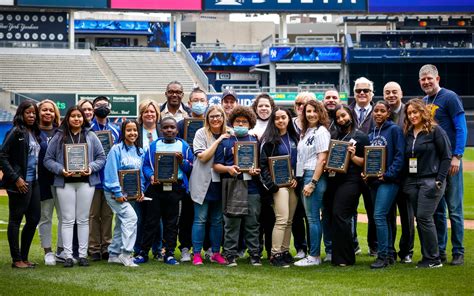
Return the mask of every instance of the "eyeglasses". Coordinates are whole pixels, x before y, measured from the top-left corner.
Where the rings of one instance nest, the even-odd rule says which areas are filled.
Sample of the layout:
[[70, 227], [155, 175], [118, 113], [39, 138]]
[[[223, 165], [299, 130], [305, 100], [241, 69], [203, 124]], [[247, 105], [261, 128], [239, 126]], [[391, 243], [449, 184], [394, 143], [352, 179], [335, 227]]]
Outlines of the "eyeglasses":
[[355, 93], [360, 94], [362, 92], [364, 92], [366, 94], [372, 92], [372, 90], [370, 89], [355, 89], [355, 91], [354, 89]]
[[220, 114], [218, 115], [213, 115], [209, 116], [209, 119], [212, 120], [218, 120], [222, 119], [223, 116]]
[[303, 105], [306, 103], [300, 102], [295, 102], [295, 105], [298, 107]]
[[247, 120], [235, 120], [234, 123], [239, 124], [244, 124], [242, 125], [249, 124], [249, 121]]
[[179, 96], [183, 95], [183, 91], [178, 90], [178, 91], [169, 90], [165, 92], [167, 93], [167, 94], [171, 96], [171, 95], [175, 95]]

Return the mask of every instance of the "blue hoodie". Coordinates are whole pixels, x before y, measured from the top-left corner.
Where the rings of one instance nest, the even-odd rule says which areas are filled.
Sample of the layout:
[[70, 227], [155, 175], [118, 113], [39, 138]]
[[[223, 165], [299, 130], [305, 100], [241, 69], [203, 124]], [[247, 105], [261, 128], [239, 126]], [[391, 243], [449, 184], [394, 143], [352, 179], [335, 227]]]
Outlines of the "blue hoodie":
[[[150, 147], [145, 154], [145, 158], [143, 166], [143, 173], [145, 177], [145, 184], [143, 185], [146, 190], [150, 184], [150, 180], [154, 173], [155, 158], [154, 156], [156, 152], [170, 152], [172, 151], [177, 152], [181, 152], [183, 156], [183, 161], [178, 167], [178, 179], [184, 181], [180, 188], [184, 188], [188, 193], [189, 191], [188, 176], [192, 170], [193, 160], [193, 154], [191, 149], [188, 144], [183, 140], [177, 137], [175, 143], [165, 143], [163, 138], [159, 138], [150, 144]], [[164, 145], [169, 145], [170, 149], [161, 149], [161, 147], [167, 147]], [[173, 190], [177, 189], [178, 184], [173, 184]]]
[[404, 155], [405, 139], [401, 128], [390, 120], [386, 120], [379, 129], [376, 126], [370, 130], [369, 137], [372, 146], [386, 146], [386, 170], [383, 176], [386, 182], [398, 182], [401, 176], [400, 176], [404, 163]]
[[[123, 142], [122, 142], [113, 146], [108, 154], [104, 172], [103, 186], [105, 191], [110, 192], [116, 197], [122, 197], [123, 194], [118, 175], [118, 170], [129, 170], [136, 169], [140, 170], [140, 177], [142, 181], [144, 177], [141, 169], [145, 155], [142, 148], [139, 147], [140, 155], [138, 155], [136, 146], [128, 146]], [[141, 189], [144, 193], [143, 181]]]

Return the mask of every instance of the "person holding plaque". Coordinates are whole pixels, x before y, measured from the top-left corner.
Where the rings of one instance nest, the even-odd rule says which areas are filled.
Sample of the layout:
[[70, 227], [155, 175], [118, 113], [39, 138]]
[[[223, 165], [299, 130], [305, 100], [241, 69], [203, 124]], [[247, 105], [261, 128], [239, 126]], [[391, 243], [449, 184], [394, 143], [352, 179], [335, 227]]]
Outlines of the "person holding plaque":
[[[38, 182], [38, 156], [40, 149], [41, 138], [38, 122], [38, 109], [36, 105], [33, 101], [27, 100], [21, 103], [18, 107], [13, 122], [13, 127], [8, 132], [0, 149], [0, 165], [2, 169], [3, 175], [2, 183], [7, 191], [9, 210], [9, 219], [8, 223], [7, 234], [13, 268], [33, 268], [36, 264], [28, 261], [29, 250], [41, 215], [40, 202], [40, 190]], [[21, 232], [21, 243], [20, 240], [20, 226], [24, 216], [26, 218], [26, 222]]]
[[[139, 196], [132, 196], [140, 203], [143, 198], [142, 181], [143, 175], [141, 170], [144, 154], [143, 149], [139, 147], [137, 142], [140, 137], [140, 128], [138, 123], [134, 120], [126, 120], [122, 123], [121, 132], [122, 132], [121, 139], [124, 139], [118, 144], [113, 146], [107, 157], [104, 173], [104, 191], [107, 202], [116, 216], [115, 225], [112, 243], [108, 247], [109, 256], [108, 263], [118, 263], [128, 267], [134, 267], [138, 266], [133, 261], [131, 255], [133, 251], [137, 232], [137, 216], [129, 200], [130, 197], [126, 194], [126, 186], [133, 186], [132, 191], [140, 192]], [[123, 179], [121, 183], [119, 172], [122, 170], [138, 170], [136, 181], [131, 184], [123, 184]]]
[[369, 139], [372, 146], [384, 147], [384, 152], [378, 150], [381, 157], [376, 160], [366, 161], [366, 168], [374, 166], [384, 171], [378, 173], [376, 177], [369, 178], [365, 178], [369, 185], [374, 202], [374, 217], [376, 228], [378, 247], [377, 257], [375, 261], [370, 267], [373, 269], [383, 268], [395, 262], [397, 254], [393, 248], [394, 237], [390, 226], [391, 214], [392, 208], [399, 190], [400, 179], [404, 161], [404, 155], [405, 139], [401, 128], [391, 120], [391, 112], [390, 105], [385, 101], [378, 101], [374, 106], [372, 114], [375, 125], [373, 129], [369, 134]]
[[[135, 259], [134, 263], [144, 263], [148, 261], [148, 254], [150, 249], [159, 230], [161, 221], [163, 225], [163, 238], [165, 251], [164, 262], [170, 265], [177, 265], [179, 263], [174, 256], [178, 231], [178, 220], [180, 208], [180, 202], [189, 190], [187, 174], [191, 172], [193, 160], [193, 156], [189, 145], [183, 140], [177, 137], [177, 121], [172, 117], [164, 117], [161, 122], [161, 130], [163, 137], [153, 142], [145, 155], [143, 166], [143, 172], [145, 180], [145, 186], [146, 194], [153, 200], [142, 205], [146, 208], [147, 213], [154, 213], [152, 214], [147, 214], [144, 221], [144, 230], [139, 254]], [[173, 153], [174, 159], [171, 163], [160, 163], [166, 166], [166, 172], [169, 168], [173, 169], [175, 163], [177, 163], [176, 171], [170, 171], [174, 175], [177, 170], [176, 180], [170, 180], [167, 182], [155, 180], [155, 176], [159, 174], [160, 170], [155, 171], [156, 165], [161, 165], [157, 161], [157, 153]]]
[[[90, 211], [90, 223], [89, 246], [89, 253], [93, 261], [108, 260], [108, 254], [107, 250], [112, 240], [112, 227], [113, 213], [106, 201], [103, 188], [104, 171], [103, 168], [100, 172], [100, 183], [96, 185], [96, 190], [95, 190]], [[109, 98], [102, 96], [97, 96], [93, 102], [95, 118], [90, 122], [91, 130], [95, 132], [104, 131], [109, 131], [112, 136], [113, 144], [118, 143], [121, 134], [118, 126], [111, 122], [108, 116], [111, 110], [111, 104]]]
[[219, 174], [213, 171], [212, 166], [214, 162], [214, 155], [219, 144], [225, 139], [230, 137], [226, 123], [227, 119], [224, 111], [222, 107], [218, 105], [214, 105], [209, 108], [205, 118], [205, 126], [197, 131], [193, 143], [194, 153], [195, 157], [189, 183], [191, 197], [194, 203], [194, 220], [192, 228], [193, 254], [193, 265], [202, 265], [203, 263], [201, 252], [203, 248], [207, 222], [209, 225], [209, 236], [212, 254], [209, 261], [221, 264], [227, 263], [220, 253], [223, 229], [222, 212], [222, 194], [220, 178]]
[[407, 102], [405, 112], [406, 117], [404, 130], [406, 139], [405, 154], [405, 172], [406, 177], [403, 189], [408, 196], [414, 210], [421, 247], [422, 260], [417, 263], [417, 268], [437, 268], [443, 266], [440, 256], [437, 233], [434, 221], [434, 215], [440, 201], [446, 189], [446, 180], [450, 169], [452, 156], [450, 143], [447, 134], [440, 126], [436, 124], [429, 110], [423, 101], [419, 99], [413, 99]]
[[[336, 188], [329, 188], [333, 193], [332, 203], [327, 206], [332, 210], [331, 232], [332, 236], [332, 264], [336, 266], [355, 265], [355, 254], [354, 250], [355, 246], [353, 238], [352, 227], [353, 214], [357, 212], [358, 201], [362, 190], [363, 182], [361, 175], [364, 162], [364, 147], [370, 145], [368, 137], [362, 132], [356, 129], [353, 114], [347, 105], [338, 105], [336, 108], [336, 123], [338, 131], [336, 140], [348, 142], [347, 153], [341, 156], [342, 158], [349, 157], [349, 163], [346, 173], [335, 173], [334, 179], [329, 183]], [[329, 174], [333, 173], [330, 169]]]
[[[103, 148], [96, 134], [89, 129], [89, 125], [82, 110], [77, 105], [69, 108], [58, 130], [49, 143], [44, 161], [45, 167], [55, 175], [54, 181], [61, 211], [61, 217], [62, 225], [61, 232], [66, 259], [63, 267], [70, 267], [74, 266], [72, 253], [73, 233], [74, 222], [77, 222], [77, 227], [79, 247], [79, 266], [88, 266], [87, 254], [89, 231], [89, 214], [95, 187], [100, 181], [99, 171], [104, 167], [106, 159]], [[71, 144], [77, 147], [88, 147], [84, 150], [79, 150], [74, 153], [68, 153], [64, 151], [65, 144]], [[85, 167], [83, 171], [73, 172], [65, 169], [72, 164]]]
[[296, 175], [303, 184], [301, 199], [303, 203], [309, 226], [310, 240], [310, 248], [308, 256], [294, 263], [294, 265], [304, 267], [317, 265], [321, 265], [320, 252], [320, 248], [322, 236], [322, 228], [320, 220], [323, 194], [326, 190], [326, 177], [323, 173], [331, 137], [328, 130], [329, 122], [328, 115], [322, 103], [314, 100], [309, 100], [305, 105], [303, 109], [302, 128], [300, 139], [298, 146], [298, 156], [296, 170]]
[[[229, 123], [234, 127], [234, 134], [230, 137], [222, 141], [217, 148], [215, 155], [213, 168], [216, 172], [221, 174], [223, 192], [233, 192], [223, 197], [226, 201], [223, 206], [224, 210], [229, 214], [224, 213], [224, 254], [230, 267], [237, 266], [236, 258], [238, 257], [238, 246], [241, 224], [244, 223], [244, 235], [250, 258], [250, 264], [254, 266], [261, 266], [259, 239], [259, 220], [261, 204], [260, 197], [257, 185], [258, 180], [257, 176], [261, 173], [255, 158], [258, 152], [256, 148], [256, 136], [249, 135], [248, 131], [255, 126], [256, 116], [249, 107], [237, 106], [233, 110], [229, 119]], [[235, 147], [237, 147], [239, 142], [253, 142], [255, 145], [251, 149], [249, 144], [244, 151], [237, 151]], [[235, 162], [235, 155], [241, 164], [252, 165], [245, 174]], [[241, 195], [232, 194], [236, 188], [243, 191]]]
[[[293, 176], [296, 168], [298, 139], [299, 137], [291, 121], [291, 115], [288, 110], [277, 107], [272, 113], [269, 119], [268, 126], [261, 140], [262, 144], [260, 160], [261, 174], [262, 182], [265, 187], [273, 196], [273, 207], [275, 218], [275, 222], [272, 234], [272, 244], [270, 262], [273, 266], [280, 267], [287, 267], [294, 261], [289, 251], [291, 236], [292, 219], [297, 205], [298, 199], [295, 190], [297, 183]], [[290, 160], [290, 165], [286, 170], [270, 172], [271, 168], [269, 164], [269, 157], [276, 156], [289, 156]], [[286, 187], [279, 187], [274, 181], [272, 177], [278, 174], [282, 174], [290, 180], [290, 185]]]

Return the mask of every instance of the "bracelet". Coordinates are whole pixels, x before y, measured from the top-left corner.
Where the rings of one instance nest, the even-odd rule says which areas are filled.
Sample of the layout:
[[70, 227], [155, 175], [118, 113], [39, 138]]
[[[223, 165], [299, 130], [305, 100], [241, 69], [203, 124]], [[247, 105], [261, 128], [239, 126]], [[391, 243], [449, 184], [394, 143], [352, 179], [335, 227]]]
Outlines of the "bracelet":
[[315, 179], [312, 179], [311, 182], [315, 187], [317, 185], [319, 180]]

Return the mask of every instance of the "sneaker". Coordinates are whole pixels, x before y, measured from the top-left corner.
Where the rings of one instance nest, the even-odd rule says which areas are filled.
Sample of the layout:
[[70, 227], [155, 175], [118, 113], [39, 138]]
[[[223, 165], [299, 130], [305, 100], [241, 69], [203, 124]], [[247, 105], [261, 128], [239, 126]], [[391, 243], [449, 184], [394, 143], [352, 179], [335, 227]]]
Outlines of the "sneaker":
[[105, 252], [101, 254], [101, 260], [108, 260], [109, 256], [109, 252]]
[[357, 247], [354, 251], [355, 255], [359, 255], [363, 252], [362, 251], [358, 245]]
[[57, 253], [55, 254], [55, 258], [56, 262], [63, 263], [65, 262], [66, 258], [65, 252], [63, 251], [62, 250], [59, 254]]
[[401, 259], [400, 262], [400, 263], [407, 264], [414, 262], [412, 260], [412, 255], [407, 255]]
[[421, 262], [420, 260], [416, 266], [416, 268], [439, 268], [443, 266], [443, 264], [439, 261], [432, 261], [432, 262], [421, 260]]
[[134, 264], [135, 263], [136, 264], [140, 264], [148, 262], [148, 256], [145, 256], [139, 255], [137, 256], [133, 259]]
[[368, 255], [372, 257], [377, 257], [377, 251], [375, 249], [369, 248]]
[[320, 257], [315, 257], [308, 255], [308, 256], [294, 263], [295, 266], [303, 267], [319, 265], [321, 264], [321, 260]]
[[387, 258], [380, 258], [378, 257], [375, 261], [375, 262], [370, 265], [370, 268], [373, 269], [379, 269], [387, 267], [389, 265], [388, 260]]
[[213, 255], [211, 248], [209, 248], [205, 253], [205, 259], [210, 260], [210, 259]]
[[47, 252], [49, 253], [45, 254], [44, 261], [45, 261], [45, 265], [48, 266], [52, 266], [56, 265], [56, 263], [55, 256], [53, 252]]
[[290, 267], [290, 264], [286, 262], [285, 261], [283, 253], [278, 253], [270, 257], [270, 263], [272, 266], [279, 267], [287, 268]]
[[87, 267], [89, 266], [89, 262], [87, 258], [79, 258], [78, 265], [79, 263], [79, 266]]
[[[134, 261], [132, 257], [130, 255], [120, 254], [118, 257], [120, 263], [127, 267], [138, 267], [138, 266]], [[109, 259], [111, 258], [110, 256]]]
[[322, 261], [325, 262], [331, 262], [332, 260], [332, 254], [330, 253], [328, 254], [326, 254], [326, 256], [324, 260]]
[[73, 267], [74, 264], [72, 258], [69, 258], [65, 259], [65, 260], [63, 264], [64, 267], [67, 268]]
[[190, 262], [191, 260], [191, 256], [188, 248], [183, 248], [181, 251], [181, 256], [182, 256], [180, 260], [182, 262]]
[[260, 266], [262, 265], [260, 257], [258, 255], [254, 255], [249, 258], [250, 264], [253, 266]]
[[202, 257], [200, 253], [195, 253], [193, 257], [193, 265], [203, 265], [203, 261]]
[[218, 252], [216, 252], [210, 257], [210, 261], [214, 263], [218, 263], [220, 265], [226, 265], [227, 263], [226, 259]]
[[245, 256], [245, 250], [240, 250], [242, 251], [239, 251], [237, 255], [238, 255], [239, 258], [244, 258]]
[[305, 254], [304, 250], [300, 249], [301, 250], [298, 250], [296, 255], [293, 257], [296, 259], [302, 259], [306, 257], [306, 252]]
[[172, 265], [179, 265], [179, 262], [172, 256], [168, 256], [164, 261], [165, 264]]
[[236, 258], [233, 256], [227, 256], [226, 259], [228, 268], [229, 267], [236, 267], [237, 265]]
[[289, 251], [286, 251], [282, 253], [282, 258], [285, 263], [290, 264], [294, 263], [294, 260]]
[[464, 264], [464, 255], [462, 254], [455, 254], [454, 253], [453, 258], [451, 262], [451, 265], [455, 266], [459, 266]]
[[91, 260], [94, 261], [100, 261], [101, 259], [101, 254], [99, 253], [94, 253], [89, 256], [91, 256]]
[[163, 261], [164, 259], [162, 254], [161, 253], [159, 254], [155, 254], [153, 257], [154, 260], [159, 261]]
[[396, 262], [396, 258], [392, 256], [388, 256], [390, 257], [387, 257], [388, 263], [390, 265], [394, 265]]
[[447, 255], [444, 253], [440, 253], [440, 254], [439, 256], [442, 263], [447, 263]]
[[122, 263], [119, 258], [119, 256], [114, 255], [110, 255], [108, 259], [108, 263], [111, 263], [122, 264]]

